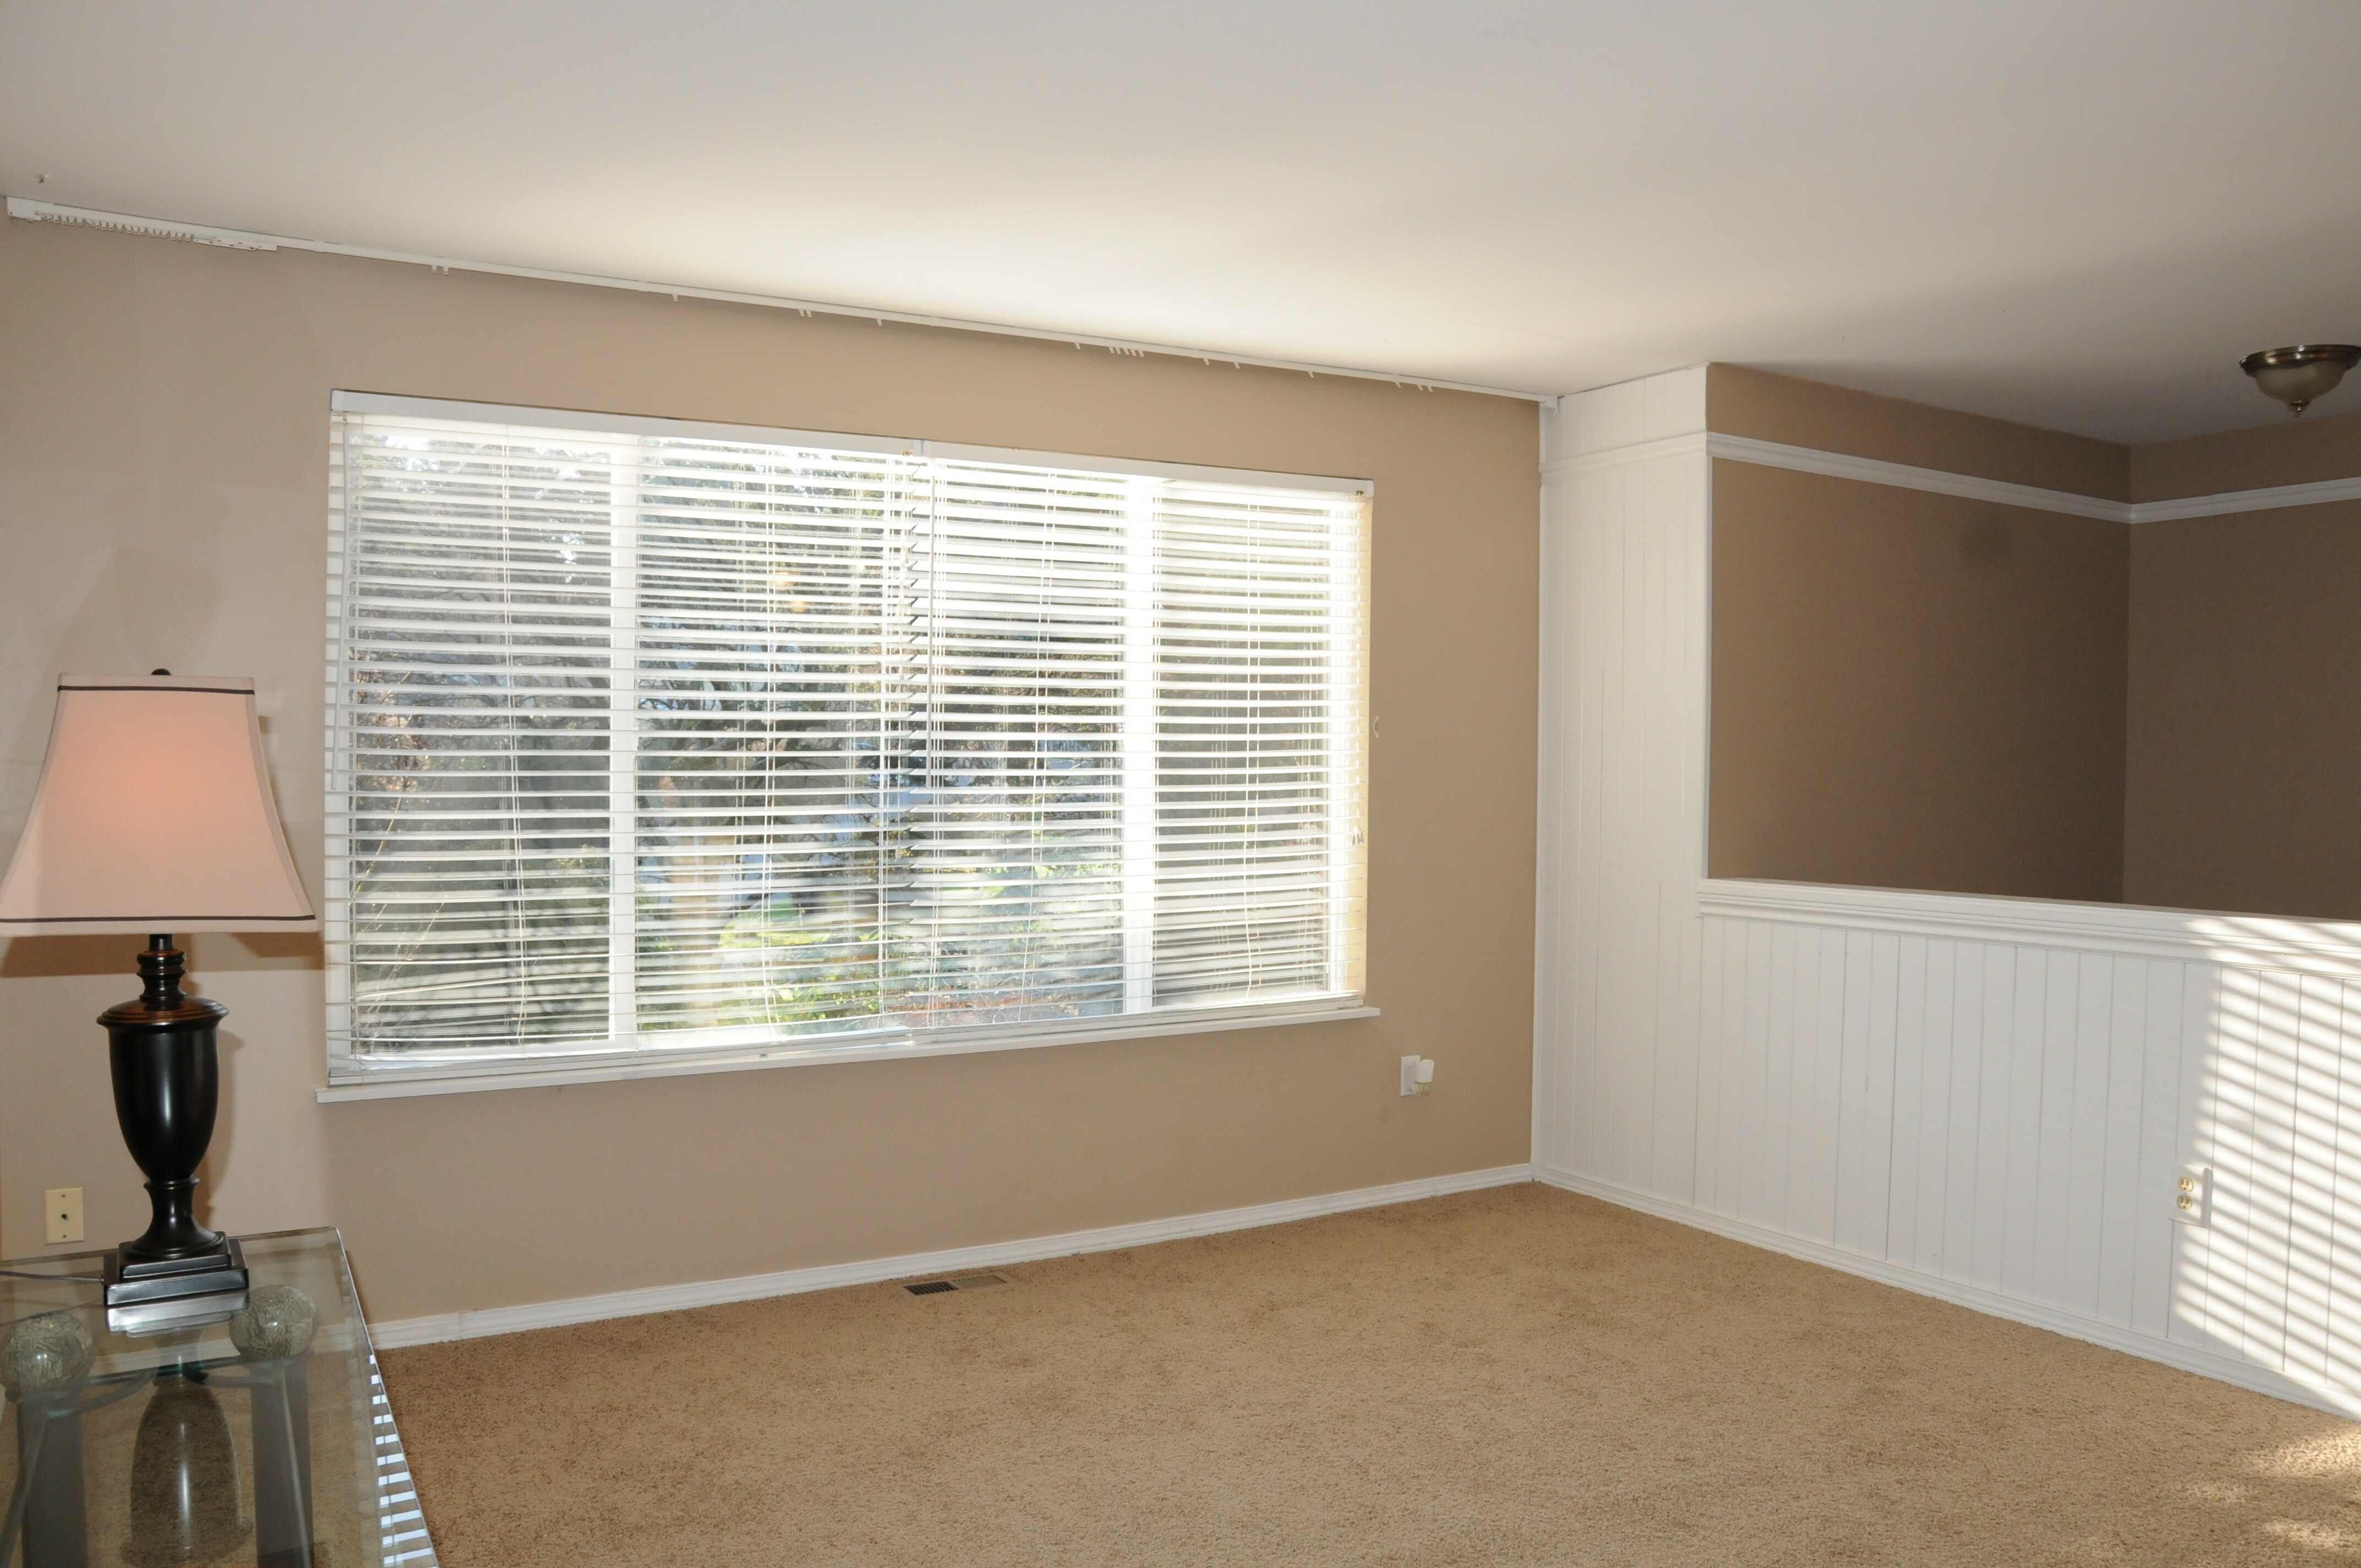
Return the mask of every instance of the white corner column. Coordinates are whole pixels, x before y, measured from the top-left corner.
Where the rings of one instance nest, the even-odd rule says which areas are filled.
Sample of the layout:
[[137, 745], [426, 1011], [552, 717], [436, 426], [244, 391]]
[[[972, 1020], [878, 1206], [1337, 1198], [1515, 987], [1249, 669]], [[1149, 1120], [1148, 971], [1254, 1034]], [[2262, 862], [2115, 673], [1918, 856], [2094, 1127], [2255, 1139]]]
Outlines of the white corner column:
[[1534, 1157], [1538, 1166], [1687, 1203], [1695, 1195], [1699, 880], [1704, 869], [1710, 474], [1706, 429], [1706, 372], [1701, 366], [1568, 397], [1546, 419], [1543, 442], [1540, 817], [1537, 929]]

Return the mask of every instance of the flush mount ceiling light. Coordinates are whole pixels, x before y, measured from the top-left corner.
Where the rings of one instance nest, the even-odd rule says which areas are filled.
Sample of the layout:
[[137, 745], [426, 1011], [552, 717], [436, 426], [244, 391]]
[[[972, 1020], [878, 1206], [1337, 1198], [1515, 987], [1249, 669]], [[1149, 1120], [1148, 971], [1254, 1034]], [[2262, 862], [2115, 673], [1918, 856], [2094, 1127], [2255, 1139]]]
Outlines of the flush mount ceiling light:
[[2254, 353], [2241, 361], [2241, 367], [2266, 395], [2285, 404], [2298, 417], [2310, 404], [2336, 387], [2347, 370], [2361, 361], [2361, 346], [2347, 345], [2298, 345]]

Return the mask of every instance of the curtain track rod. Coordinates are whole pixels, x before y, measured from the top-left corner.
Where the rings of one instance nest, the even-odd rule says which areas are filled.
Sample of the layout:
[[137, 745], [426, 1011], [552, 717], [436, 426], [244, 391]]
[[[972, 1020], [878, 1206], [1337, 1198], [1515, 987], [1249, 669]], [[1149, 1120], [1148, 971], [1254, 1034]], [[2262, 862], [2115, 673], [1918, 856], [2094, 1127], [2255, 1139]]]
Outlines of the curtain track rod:
[[1441, 379], [1424, 376], [1273, 358], [1214, 349], [1159, 344], [692, 285], [652, 281], [421, 254], [149, 218], [11, 196], [5, 199], [8, 216], [28, 221], [60, 223], [230, 248], [262, 251], [291, 249], [420, 266], [440, 272], [465, 271], [797, 311], [804, 315], [826, 315], [1064, 343], [1136, 356], [1154, 355], [1321, 376], [1388, 382], [1408, 389], [1467, 392], [1542, 403], [1554, 402], [1556, 394]]

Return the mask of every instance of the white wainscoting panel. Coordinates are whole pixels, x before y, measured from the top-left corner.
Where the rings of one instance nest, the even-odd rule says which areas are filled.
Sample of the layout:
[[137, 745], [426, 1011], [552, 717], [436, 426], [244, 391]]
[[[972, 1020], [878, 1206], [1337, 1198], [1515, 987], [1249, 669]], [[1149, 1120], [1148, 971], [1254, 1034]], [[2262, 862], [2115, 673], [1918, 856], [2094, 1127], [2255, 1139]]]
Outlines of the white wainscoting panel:
[[[1560, 465], [1544, 485], [1543, 716], [1534, 1149], [1542, 1178], [1927, 1292], [2346, 1413], [2361, 1413], [2361, 927], [1884, 891], [1704, 882], [1710, 458], [1697, 451], [1620, 466]], [[2184, 1163], [2213, 1169], [2210, 1223], [2176, 1223], [2177, 1178]], [[1608, 389], [1622, 400], [1592, 424], [1661, 443], [1629, 389]]]
[[[1711, 1213], [2134, 1334], [2153, 1336], [2284, 1377], [2329, 1408], [2361, 1411], [2361, 981], [2257, 967], [1705, 916], [1697, 1059], [1698, 1147], [1693, 1206]], [[2176, 1223], [2177, 1177], [2184, 1162], [2213, 1168], [2210, 1224]], [[1607, 1163], [1578, 1149], [1570, 1170], [1602, 1175]]]

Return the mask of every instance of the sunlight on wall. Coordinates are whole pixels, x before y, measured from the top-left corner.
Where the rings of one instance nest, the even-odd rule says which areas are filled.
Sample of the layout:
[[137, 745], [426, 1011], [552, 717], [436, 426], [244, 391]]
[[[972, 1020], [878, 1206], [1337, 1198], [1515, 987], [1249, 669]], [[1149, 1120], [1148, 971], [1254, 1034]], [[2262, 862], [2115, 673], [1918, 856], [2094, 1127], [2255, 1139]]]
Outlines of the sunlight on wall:
[[[2213, 1170], [2211, 1224], [2179, 1227], [2170, 1335], [2280, 1373], [2338, 1406], [2361, 1412], [2361, 929], [2289, 922], [2209, 917], [2191, 926], [2221, 946], [2214, 965], [2190, 965], [2191, 984], [2211, 988], [2192, 1101], [2194, 1157]], [[2252, 969], [2251, 944], [2298, 948], [2285, 969]], [[2334, 1461], [2361, 1467], [2360, 1452]], [[2329, 1464], [2325, 1454], [2287, 1463]]]

